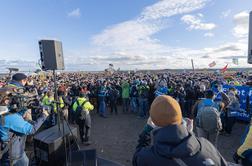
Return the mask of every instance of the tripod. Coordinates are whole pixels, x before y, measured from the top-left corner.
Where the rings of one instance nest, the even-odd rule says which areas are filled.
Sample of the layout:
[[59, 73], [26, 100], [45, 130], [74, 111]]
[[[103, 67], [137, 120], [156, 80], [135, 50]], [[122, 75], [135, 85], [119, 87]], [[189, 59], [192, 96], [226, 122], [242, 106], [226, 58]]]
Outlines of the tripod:
[[[66, 166], [68, 166], [68, 161], [67, 148], [66, 144], [65, 129], [65, 124], [63, 123], [66, 123], [69, 130], [74, 139], [74, 141], [77, 146], [78, 150], [80, 150], [80, 148], [77, 142], [77, 139], [75, 138], [70, 126], [67, 120], [63, 114], [61, 109], [60, 106], [61, 102], [60, 104], [57, 88], [58, 90], [57, 81], [55, 70], [53, 70], [53, 74], [54, 90], [54, 96], [56, 105], [57, 115], [57, 122], [59, 133], [61, 133], [61, 125], [62, 123], [62, 128], [63, 140], [65, 155], [65, 160]], [[71, 160], [71, 157], [70, 158]]]

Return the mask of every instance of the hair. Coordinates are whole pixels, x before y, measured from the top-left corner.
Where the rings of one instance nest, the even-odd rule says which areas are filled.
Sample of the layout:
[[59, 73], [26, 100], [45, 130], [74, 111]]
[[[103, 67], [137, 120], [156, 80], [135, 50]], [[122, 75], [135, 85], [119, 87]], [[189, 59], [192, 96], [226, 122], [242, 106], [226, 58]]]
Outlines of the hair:
[[214, 97], [214, 92], [211, 90], [207, 90], [205, 93], [205, 97], [211, 99]]

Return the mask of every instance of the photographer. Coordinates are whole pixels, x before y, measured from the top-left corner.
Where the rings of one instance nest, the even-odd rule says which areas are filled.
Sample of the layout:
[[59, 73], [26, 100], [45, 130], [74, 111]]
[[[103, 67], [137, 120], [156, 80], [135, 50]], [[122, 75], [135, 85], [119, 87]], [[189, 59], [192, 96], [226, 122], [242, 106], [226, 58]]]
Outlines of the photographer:
[[[4, 102], [2, 99], [1, 104], [6, 106], [10, 113], [1, 116], [0, 132], [1, 152], [3, 153], [0, 162], [0, 166], [7, 166], [11, 165], [18, 166], [29, 166], [29, 160], [25, 152], [25, 148], [26, 136], [33, 134], [37, 131], [46, 119], [48, 115], [47, 111], [43, 111], [41, 115], [36, 122], [31, 123], [25, 120], [29, 115], [28, 109], [19, 108], [20, 105], [23, 105], [23, 103], [16, 103], [17, 108], [13, 109], [12, 101], [15, 95], [8, 98], [4, 97]], [[18, 74], [13, 75], [12, 80], [5, 90], [7, 90], [2, 95], [13, 93], [18, 89], [22, 89], [26, 83], [27, 76], [21, 73], [16, 73]]]

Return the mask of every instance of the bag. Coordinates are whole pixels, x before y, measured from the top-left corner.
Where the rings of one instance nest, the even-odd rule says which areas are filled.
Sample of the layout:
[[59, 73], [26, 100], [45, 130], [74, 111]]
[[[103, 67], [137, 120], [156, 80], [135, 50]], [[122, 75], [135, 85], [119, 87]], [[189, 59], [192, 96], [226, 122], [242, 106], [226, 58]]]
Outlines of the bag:
[[75, 119], [78, 120], [85, 120], [86, 118], [87, 110], [84, 110], [83, 107], [85, 104], [86, 102], [87, 104], [88, 100], [86, 100], [80, 105], [78, 100], [76, 101], [77, 103], [77, 107], [75, 113]]
[[197, 114], [196, 119], [197, 126], [201, 128], [205, 131], [210, 133], [214, 133], [221, 130], [222, 128], [221, 120], [220, 115], [220, 113], [215, 107], [211, 106], [204, 106], [200, 109], [199, 109]]

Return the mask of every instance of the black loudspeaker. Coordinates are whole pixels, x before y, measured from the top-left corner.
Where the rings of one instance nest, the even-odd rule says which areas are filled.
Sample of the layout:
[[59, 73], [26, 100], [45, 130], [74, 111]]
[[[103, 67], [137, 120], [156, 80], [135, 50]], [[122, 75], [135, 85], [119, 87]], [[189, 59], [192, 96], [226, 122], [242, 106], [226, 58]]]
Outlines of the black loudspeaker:
[[64, 62], [63, 53], [62, 44], [60, 41], [50, 40], [40, 40], [39, 43], [40, 54], [41, 66], [42, 70], [64, 70]]
[[81, 150], [73, 152], [69, 155], [72, 158], [69, 161], [68, 165], [71, 166], [124, 166], [116, 162], [108, 160], [98, 157], [97, 157], [95, 149], [87, 149], [85, 150]]
[[[34, 147], [35, 157], [37, 165], [44, 166], [52, 165], [55, 166], [61, 166], [65, 165], [65, 160], [66, 156], [65, 155], [67, 151], [67, 155], [71, 154], [72, 151], [74, 151], [78, 150], [78, 148], [75, 141], [74, 142], [74, 137], [78, 138], [77, 137], [77, 128], [72, 126], [70, 126], [73, 136], [71, 133], [66, 123], [64, 123], [64, 128], [65, 130], [64, 135], [62, 130], [63, 128], [63, 124], [61, 124], [61, 131], [59, 131], [58, 125], [55, 126], [45, 130], [39, 133], [34, 136]], [[65, 149], [65, 145], [63, 139], [64, 138], [65, 138], [66, 148], [68, 149]]]
[[248, 63], [251, 64], [252, 64], [252, 11], [250, 12], [249, 21], [249, 34], [248, 41], [249, 39], [248, 44], [249, 44], [248, 47]]
[[95, 149], [91, 149], [87, 150], [82, 150], [73, 152], [69, 155], [70, 157], [69, 164], [67, 165], [72, 166], [97, 166], [97, 162], [96, 151]]

